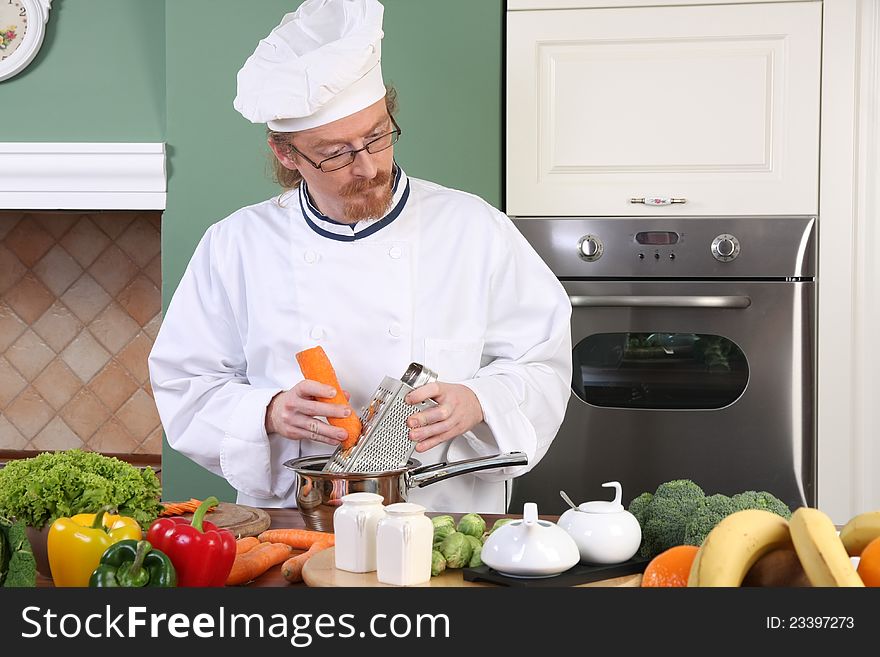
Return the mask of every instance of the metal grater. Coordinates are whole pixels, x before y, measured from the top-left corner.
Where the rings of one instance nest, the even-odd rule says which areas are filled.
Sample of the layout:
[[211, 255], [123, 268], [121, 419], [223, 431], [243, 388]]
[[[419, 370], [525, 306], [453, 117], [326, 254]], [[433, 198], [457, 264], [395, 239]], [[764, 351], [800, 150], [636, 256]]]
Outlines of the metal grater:
[[356, 444], [345, 451], [340, 445], [324, 466], [323, 471], [345, 473], [351, 472], [364, 473], [386, 472], [405, 467], [416, 446], [415, 442], [408, 438], [409, 428], [405, 422], [414, 413], [437, 405], [431, 398], [417, 405], [406, 404], [405, 396], [414, 389], [437, 379], [436, 373], [418, 363], [411, 363], [400, 380], [386, 376], [375, 392], [372, 399], [363, 410], [360, 417], [363, 426], [361, 434]]

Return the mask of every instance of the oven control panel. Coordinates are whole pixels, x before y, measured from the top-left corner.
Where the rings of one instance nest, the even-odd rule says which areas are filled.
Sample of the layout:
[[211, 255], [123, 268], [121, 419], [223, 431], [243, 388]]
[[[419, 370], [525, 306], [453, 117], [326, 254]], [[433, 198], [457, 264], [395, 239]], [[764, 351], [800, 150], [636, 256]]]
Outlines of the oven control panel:
[[[634, 234], [634, 241], [641, 246], [654, 247], [654, 259], [660, 259], [659, 247], [670, 247], [680, 244], [681, 234], [671, 231], [640, 231]], [[716, 236], [711, 243], [710, 248], [712, 256], [719, 262], [730, 262], [739, 256], [741, 249], [740, 241], [733, 235], [728, 233], [723, 233]], [[587, 234], [580, 237], [577, 243], [577, 253], [580, 258], [588, 262], [593, 262], [602, 257], [605, 249], [603, 241], [596, 234]], [[668, 259], [675, 260], [675, 252], [668, 252]], [[645, 259], [645, 253], [640, 251], [637, 255], [639, 259]]]
[[766, 279], [811, 278], [815, 276], [817, 252], [815, 216], [764, 216], [730, 217], [512, 217], [513, 223], [558, 278], [574, 280], [585, 279], [712, 279], [719, 278]]

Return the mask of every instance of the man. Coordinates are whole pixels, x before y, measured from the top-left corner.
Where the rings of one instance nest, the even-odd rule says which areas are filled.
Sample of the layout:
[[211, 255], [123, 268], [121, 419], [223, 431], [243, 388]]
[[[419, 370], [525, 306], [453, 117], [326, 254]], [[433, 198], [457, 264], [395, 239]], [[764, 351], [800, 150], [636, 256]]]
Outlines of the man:
[[[361, 410], [384, 376], [400, 376], [412, 361], [438, 372], [439, 381], [414, 390], [407, 401], [414, 404], [431, 397], [439, 405], [410, 417], [410, 437], [423, 464], [515, 451], [526, 452], [530, 465], [464, 475], [409, 493], [409, 499], [435, 511], [506, 512], [508, 480], [534, 466], [546, 452], [563, 418], [571, 381], [570, 305], [558, 281], [504, 215], [476, 197], [409, 177], [394, 161], [394, 145], [401, 133], [380, 70], [383, 7], [374, 0], [307, 0], [264, 39], [239, 73], [235, 106], [248, 120], [268, 124], [270, 148], [297, 189], [241, 210], [207, 229], [170, 304], [149, 361], [155, 399], [171, 446], [227, 480], [238, 490], [238, 502], [256, 506], [295, 506], [294, 475], [282, 466], [287, 459], [332, 452], [346, 434], [323, 420]], [[316, 401], [333, 394], [328, 386], [303, 378], [293, 357], [298, 351], [319, 344], [325, 349], [351, 399], [349, 408]]]

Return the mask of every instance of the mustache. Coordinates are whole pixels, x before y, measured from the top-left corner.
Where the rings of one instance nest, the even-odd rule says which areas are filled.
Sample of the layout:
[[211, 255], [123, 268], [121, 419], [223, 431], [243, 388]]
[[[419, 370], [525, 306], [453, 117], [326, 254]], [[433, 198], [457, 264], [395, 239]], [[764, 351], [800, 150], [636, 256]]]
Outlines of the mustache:
[[379, 170], [373, 179], [368, 180], [364, 179], [358, 179], [350, 182], [345, 185], [339, 190], [339, 194], [344, 197], [354, 196], [363, 192], [371, 189], [390, 185], [391, 177], [391, 171]]

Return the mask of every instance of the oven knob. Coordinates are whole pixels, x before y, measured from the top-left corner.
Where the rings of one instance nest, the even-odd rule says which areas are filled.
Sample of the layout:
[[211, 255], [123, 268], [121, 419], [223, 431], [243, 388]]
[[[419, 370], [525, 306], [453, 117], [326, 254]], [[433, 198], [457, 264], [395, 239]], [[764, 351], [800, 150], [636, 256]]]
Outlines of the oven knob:
[[740, 244], [738, 240], [735, 236], [728, 234], [721, 234], [714, 239], [711, 245], [711, 251], [714, 258], [719, 261], [724, 262], [732, 261], [740, 254]]
[[579, 257], [587, 261], [594, 261], [599, 259], [602, 255], [604, 248], [600, 239], [593, 235], [584, 235], [578, 242], [577, 248]]

